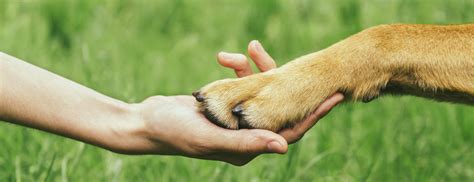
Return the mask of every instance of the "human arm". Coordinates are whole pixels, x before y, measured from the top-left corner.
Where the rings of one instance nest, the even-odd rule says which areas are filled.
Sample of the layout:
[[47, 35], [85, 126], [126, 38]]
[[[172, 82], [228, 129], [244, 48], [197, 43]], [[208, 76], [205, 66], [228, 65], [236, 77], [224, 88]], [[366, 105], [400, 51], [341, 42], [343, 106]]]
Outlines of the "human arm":
[[[88, 143], [119, 153], [132, 154], [155, 154], [180, 155], [197, 158], [221, 160], [235, 164], [244, 164], [253, 158], [255, 153], [274, 152], [284, 153], [286, 149], [286, 141], [280, 136], [268, 131], [232, 131], [219, 128], [208, 121], [199, 113], [191, 96], [157, 96], [151, 97], [140, 103], [130, 104], [111, 98], [53, 73], [30, 64], [12, 56], [1, 53], [0, 58], [0, 119], [16, 124], [34, 128]], [[271, 148], [267, 145], [272, 141], [277, 141], [278, 147]], [[253, 157], [246, 157], [249, 152]]]
[[30, 64], [12, 56], [2, 53], [0, 57], [0, 119], [13, 123], [22, 125], [42, 130], [75, 139], [106, 148], [113, 149], [120, 141], [118, 136], [111, 136], [132, 132], [139, 129], [139, 118], [134, 110], [127, 103], [106, 96], [88, 88], [69, 80], [43, 69]]

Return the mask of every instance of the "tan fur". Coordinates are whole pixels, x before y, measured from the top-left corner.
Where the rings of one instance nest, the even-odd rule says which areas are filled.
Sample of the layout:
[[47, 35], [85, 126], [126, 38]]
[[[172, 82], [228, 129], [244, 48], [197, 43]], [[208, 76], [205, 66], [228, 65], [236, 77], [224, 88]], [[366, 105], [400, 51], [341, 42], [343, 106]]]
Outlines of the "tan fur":
[[347, 97], [355, 101], [369, 101], [383, 94], [407, 94], [444, 101], [474, 105], [474, 24], [441, 26], [437, 25], [413, 25], [395, 24], [377, 26], [363, 31], [337, 43], [325, 49], [296, 59], [277, 69], [243, 78], [222, 80], [211, 83], [199, 91], [205, 100], [200, 104], [202, 109], [212, 121], [227, 128], [238, 129], [239, 117], [232, 115], [231, 111], [237, 104], [241, 103], [243, 107], [243, 119], [253, 128], [260, 128], [277, 131], [300, 120], [313, 110], [328, 97], [337, 92], [342, 92]]

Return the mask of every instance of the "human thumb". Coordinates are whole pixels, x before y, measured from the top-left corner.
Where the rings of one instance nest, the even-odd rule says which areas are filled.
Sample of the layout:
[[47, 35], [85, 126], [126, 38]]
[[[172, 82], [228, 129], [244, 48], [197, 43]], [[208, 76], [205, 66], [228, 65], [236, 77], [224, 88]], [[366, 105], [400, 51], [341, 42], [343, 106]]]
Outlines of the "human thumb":
[[248, 130], [236, 130], [232, 132], [226, 132], [227, 134], [221, 137], [223, 144], [224, 149], [230, 152], [245, 153], [253, 154], [268, 153], [276, 153], [283, 154], [287, 152], [288, 148], [288, 144], [285, 139], [281, 136], [273, 132], [265, 130], [257, 129], [252, 129]]

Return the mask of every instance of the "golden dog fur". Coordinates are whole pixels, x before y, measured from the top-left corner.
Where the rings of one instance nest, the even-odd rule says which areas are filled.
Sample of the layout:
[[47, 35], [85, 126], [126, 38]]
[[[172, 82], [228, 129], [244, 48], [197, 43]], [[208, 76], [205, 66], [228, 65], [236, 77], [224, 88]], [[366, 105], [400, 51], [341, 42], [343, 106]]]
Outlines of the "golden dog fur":
[[[341, 92], [350, 100], [367, 102], [383, 94], [412, 95], [444, 101], [474, 105], [474, 24], [458, 25], [422, 25], [394, 24], [377, 26], [365, 30], [320, 51], [300, 57], [279, 68], [270, 71], [241, 78], [220, 80], [209, 84], [199, 91], [200, 107], [209, 119], [217, 124], [227, 128], [235, 129], [242, 128], [261, 128], [276, 131], [300, 121], [328, 97], [337, 92]], [[242, 114], [237, 116], [231, 112], [238, 104]]]

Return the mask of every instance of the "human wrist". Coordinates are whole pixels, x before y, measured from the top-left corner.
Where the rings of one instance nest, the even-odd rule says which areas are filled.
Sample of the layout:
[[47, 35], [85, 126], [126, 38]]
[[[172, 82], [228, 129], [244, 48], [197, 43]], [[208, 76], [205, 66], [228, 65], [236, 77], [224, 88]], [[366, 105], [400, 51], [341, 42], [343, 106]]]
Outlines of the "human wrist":
[[151, 148], [151, 143], [146, 136], [147, 131], [140, 110], [140, 104], [133, 104], [121, 102], [113, 103], [112, 116], [108, 122], [105, 127], [105, 136], [101, 137], [100, 142], [100, 146], [109, 150], [117, 153], [128, 154], [133, 154], [148, 153], [149, 148]]

